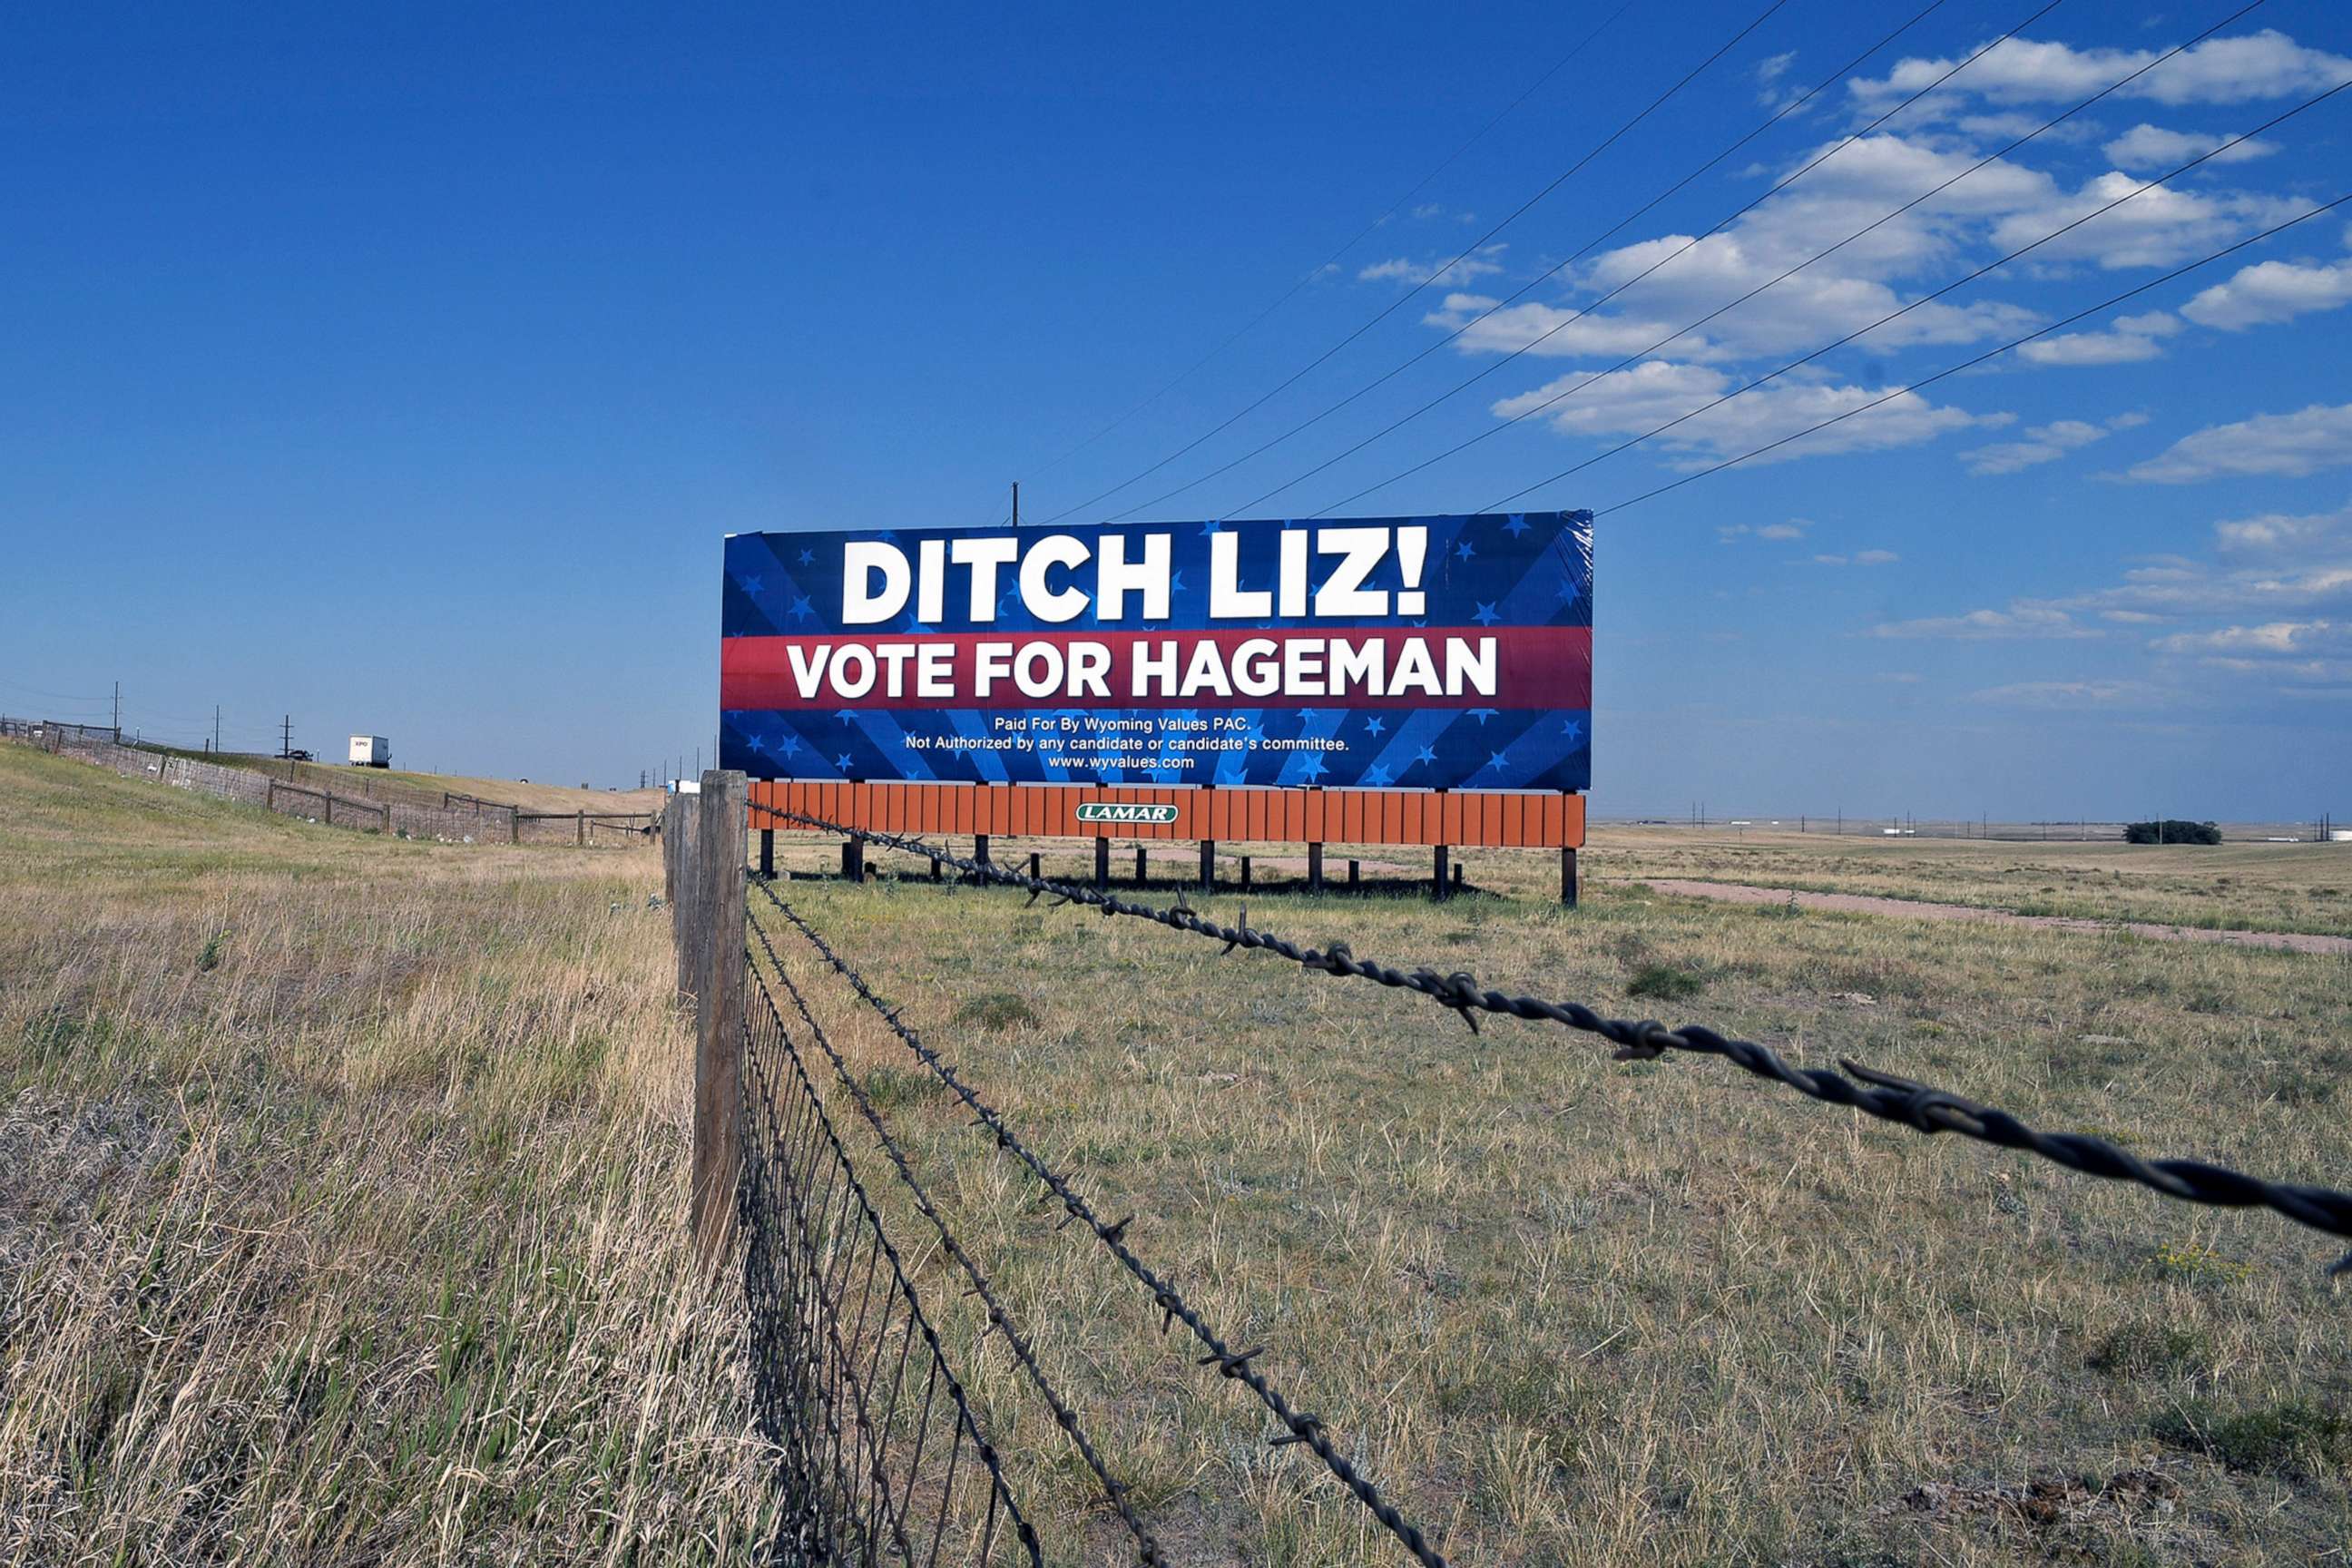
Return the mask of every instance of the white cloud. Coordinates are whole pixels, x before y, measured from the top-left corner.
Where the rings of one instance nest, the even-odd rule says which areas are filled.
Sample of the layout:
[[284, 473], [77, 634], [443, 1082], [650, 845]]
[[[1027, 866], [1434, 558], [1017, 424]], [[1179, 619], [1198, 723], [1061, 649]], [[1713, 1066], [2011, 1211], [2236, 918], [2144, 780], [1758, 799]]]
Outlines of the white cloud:
[[1467, 283], [1480, 277], [1498, 274], [1505, 269], [1496, 258], [1507, 247], [1505, 243], [1495, 243], [1452, 261], [1450, 267], [1445, 260], [1417, 261], [1407, 258], [1394, 258], [1361, 268], [1356, 277], [1362, 281], [1397, 280], [1417, 285], [1442, 279], [1455, 283]]
[[1870, 549], [1850, 554], [1835, 553], [1816, 554], [1812, 559], [1815, 563], [1834, 566], [1842, 566], [1851, 564], [1867, 566], [1891, 563], [1900, 560], [1899, 554], [1882, 549]]
[[2341, 542], [2352, 551], [2352, 502], [2332, 513], [2295, 515], [2271, 512], [2242, 520], [2224, 521], [2214, 525], [2218, 542], [2225, 552], [2235, 554], [2282, 554], [2305, 552]]
[[2078, 191], [2009, 212], [1992, 226], [1990, 241], [2003, 251], [2021, 248], [2095, 212], [2098, 216], [2032, 251], [2037, 261], [2089, 260], [2106, 269], [2168, 266], [2183, 261], [2311, 210], [2315, 204], [2301, 198], [2281, 198], [2243, 192], [2200, 193], [2167, 185], [2149, 186], [2144, 179], [2113, 170], [2086, 182]]
[[2167, 312], [2156, 311], [2118, 319], [2107, 328], [2084, 332], [2058, 334], [2026, 343], [2018, 350], [2020, 356], [2031, 363], [2061, 366], [2098, 365], [2143, 362], [2160, 357], [2164, 351], [2159, 340], [2179, 333], [2181, 324]]
[[1788, 542], [1802, 538], [1811, 525], [1809, 520], [1792, 519], [1785, 522], [1757, 525], [1743, 523], [1717, 526], [1719, 542], [1733, 543], [1745, 536], [1774, 542]]
[[2145, 708], [2167, 703], [2170, 694], [2151, 683], [2126, 679], [2026, 681], [1986, 689], [1969, 694], [1968, 700], [2000, 706], [2043, 710], [2073, 710], [2085, 709]]
[[2288, 321], [2300, 314], [2336, 309], [2352, 301], [2352, 260], [2333, 265], [2268, 261], [2243, 268], [2227, 281], [2207, 288], [2180, 308], [2180, 315], [2200, 325], [2231, 331]]
[[2105, 142], [2102, 149], [2118, 168], [2149, 175], [2164, 174], [2204, 154], [2214, 153], [2206, 163], [2214, 165], [2244, 162], [2270, 155], [2279, 150], [2277, 144], [2252, 138], [2236, 142], [2221, 153], [2214, 151], [2231, 142], [2230, 135], [2174, 131], [2142, 122], [2119, 136]]
[[2243, 421], [2207, 427], [2179, 439], [2163, 454], [2127, 469], [2126, 478], [2145, 482], [2182, 483], [2225, 475], [2273, 475], [2300, 477], [2328, 468], [2352, 464], [2352, 403], [2340, 405], [2315, 405], [2292, 414], [2257, 416]]
[[[1544, 416], [1563, 435], [1605, 437], [1642, 433], [1699, 409], [1738, 384], [1727, 373], [1699, 365], [1652, 360], [1629, 369], [1599, 374], [1576, 370], [1552, 383], [1492, 405], [1491, 413], [1505, 418], [1530, 413], [1555, 396], [1580, 387]], [[1667, 451], [1711, 458], [1736, 455], [1864, 406], [1894, 391], [1790, 376], [1696, 415], [1657, 438]], [[1954, 407], [1935, 405], [1915, 393], [1902, 392], [1882, 404], [1768, 456], [1774, 459], [1915, 445], [1951, 430], [1982, 425], [1987, 420]]]
[[2080, 626], [2067, 611], [2048, 601], [2016, 599], [2005, 610], [1981, 609], [1956, 616], [1928, 617], [1884, 623], [1871, 628], [1869, 635], [1879, 637], [1898, 638], [1924, 637], [1974, 641], [2095, 637], [2102, 635], [2097, 629]]
[[2056, 459], [2069, 451], [2103, 440], [2112, 430], [2131, 427], [2146, 422], [2146, 415], [2127, 412], [2099, 425], [2079, 420], [2062, 420], [2021, 431], [2020, 439], [1967, 450], [1958, 454], [1971, 474], [1982, 476], [2009, 474]]
[[[2284, 34], [2267, 29], [2255, 34], [2208, 40], [2183, 51], [2121, 88], [2116, 95], [2171, 104], [2242, 102], [2319, 91], [2352, 74], [2352, 59], [2298, 45]], [[2060, 102], [2088, 96], [2156, 59], [2162, 50], [2074, 47], [2012, 37], [1995, 45], [1968, 65], [1945, 91], [1955, 98], [1969, 93], [2000, 103]], [[1864, 109], [1877, 109], [1927, 86], [1958, 64], [1958, 59], [1906, 58], [1883, 79], [1854, 79], [1849, 89]]]
[[2174, 634], [2150, 645], [2163, 653], [2226, 656], [2241, 658], [2307, 655], [2316, 650], [2343, 645], [2352, 628], [2326, 620], [2273, 622], [2256, 626], [2231, 626], [2207, 632]]

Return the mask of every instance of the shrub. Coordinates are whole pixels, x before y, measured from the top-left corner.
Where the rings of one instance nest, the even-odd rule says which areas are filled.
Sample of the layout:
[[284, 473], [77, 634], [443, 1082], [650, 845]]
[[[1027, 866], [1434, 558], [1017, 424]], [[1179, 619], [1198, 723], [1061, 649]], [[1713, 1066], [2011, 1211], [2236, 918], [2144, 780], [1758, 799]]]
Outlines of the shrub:
[[2152, 1433], [2160, 1442], [2214, 1458], [2230, 1468], [2318, 1480], [2352, 1466], [2352, 1425], [2336, 1412], [2297, 1399], [2272, 1406], [2223, 1415], [2200, 1403], [2169, 1411], [2152, 1423]]
[[992, 1033], [1039, 1023], [1036, 1013], [1023, 997], [1004, 993], [990, 993], [967, 1001], [958, 1008], [955, 1016], [957, 1022], [973, 1024]]
[[1680, 1000], [1696, 994], [1705, 985], [1704, 978], [1686, 970], [1665, 964], [1650, 964], [1637, 971], [1627, 983], [1626, 992], [1629, 996], [1648, 996], [1666, 1000]]
[[2125, 831], [2126, 842], [2133, 844], [2181, 844], [2219, 845], [2223, 839], [2217, 824], [2209, 821], [2200, 823], [2177, 819], [2161, 819], [2126, 824]]

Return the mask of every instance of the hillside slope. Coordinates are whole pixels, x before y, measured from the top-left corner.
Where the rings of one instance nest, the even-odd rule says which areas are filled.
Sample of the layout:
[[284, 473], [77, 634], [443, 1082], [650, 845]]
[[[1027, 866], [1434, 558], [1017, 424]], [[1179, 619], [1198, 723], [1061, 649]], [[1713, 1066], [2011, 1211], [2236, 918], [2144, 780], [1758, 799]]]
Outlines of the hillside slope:
[[677, 1015], [666, 918], [646, 905], [658, 871], [651, 858], [417, 844], [315, 826], [0, 744], [0, 1562], [79, 1564], [240, 1560], [257, 1564], [573, 1562], [708, 1563], [739, 1557], [766, 1507], [760, 1453], [736, 1413], [740, 1301], [707, 1292], [684, 1247], [683, 1116], [691, 1043]]

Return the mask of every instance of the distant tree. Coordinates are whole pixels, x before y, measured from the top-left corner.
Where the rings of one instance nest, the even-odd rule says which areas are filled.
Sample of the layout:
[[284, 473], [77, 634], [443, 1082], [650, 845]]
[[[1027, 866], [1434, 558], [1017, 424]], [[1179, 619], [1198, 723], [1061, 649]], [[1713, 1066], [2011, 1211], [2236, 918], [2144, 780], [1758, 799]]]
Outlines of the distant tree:
[[2127, 824], [2125, 831], [2126, 842], [2134, 844], [2178, 844], [2217, 845], [2222, 842], [2222, 836], [2215, 822], [2201, 823], [2178, 819], [2163, 819]]

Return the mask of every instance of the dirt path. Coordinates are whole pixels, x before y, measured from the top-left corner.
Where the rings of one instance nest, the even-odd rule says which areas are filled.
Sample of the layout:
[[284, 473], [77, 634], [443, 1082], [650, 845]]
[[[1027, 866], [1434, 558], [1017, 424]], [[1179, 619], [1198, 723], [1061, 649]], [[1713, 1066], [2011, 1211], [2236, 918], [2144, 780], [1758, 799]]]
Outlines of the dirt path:
[[2352, 954], [2352, 936], [2206, 929], [2165, 924], [2025, 914], [1969, 906], [1861, 895], [1814, 892], [1713, 881], [1640, 878], [1623, 879], [1639, 881], [1662, 893], [1745, 904], [1784, 904], [1793, 900], [1799, 907], [1944, 921], [1965, 921], [2094, 933], [2120, 931], [2152, 940], [2223, 943], [2315, 953]]

